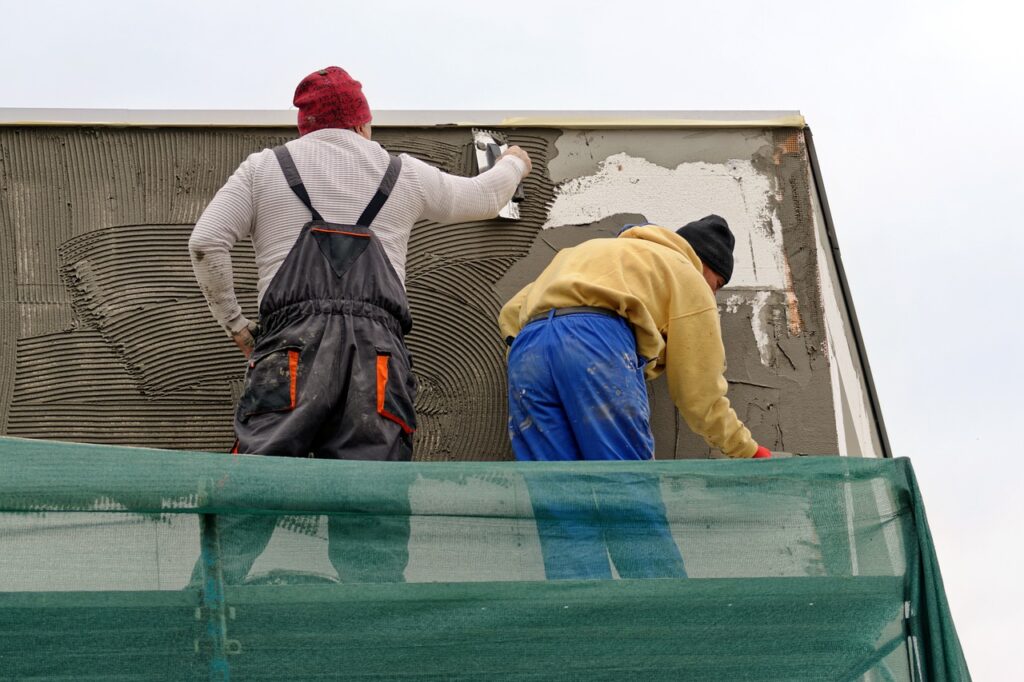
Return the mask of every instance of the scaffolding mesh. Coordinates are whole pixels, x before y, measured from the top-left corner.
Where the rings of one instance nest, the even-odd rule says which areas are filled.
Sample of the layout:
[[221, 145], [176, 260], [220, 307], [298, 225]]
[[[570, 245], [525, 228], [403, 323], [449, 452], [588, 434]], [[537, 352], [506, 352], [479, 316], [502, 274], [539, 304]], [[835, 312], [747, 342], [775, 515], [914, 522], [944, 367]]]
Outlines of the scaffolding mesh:
[[367, 463], [192, 453], [0, 438], [0, 677], [51, 679], [345, 679], [786, 680], [962, 680], [970, 678], [953, 625], [910, 461], [824, 457], [754, 461], [696, 461], [581, 463]]

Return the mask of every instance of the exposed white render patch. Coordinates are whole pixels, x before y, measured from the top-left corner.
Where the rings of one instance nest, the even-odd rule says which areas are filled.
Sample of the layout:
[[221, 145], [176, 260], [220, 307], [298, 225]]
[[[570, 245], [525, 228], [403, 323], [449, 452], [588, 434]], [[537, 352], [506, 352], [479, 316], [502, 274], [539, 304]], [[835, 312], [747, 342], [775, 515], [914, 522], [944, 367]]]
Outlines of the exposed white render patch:
[[736, 238], [734, 274], [728, 287], [751, 287], [780, 290], [785, 288], [781, 224], [772, 203], [772, 191], [769, 178], [756, 170], [750, 161], [732, 160], [725, 163], [689, 162], [670, 169], [622, 152], [610, 156], [601, 163], [596, 174], [567, 181], [557, 188], [545, 228], [592, 223], [618, 213], [640, 213], [651, 222], [673, 229], [713, 212], [726, 218]]
[[749, 305], [751, 309], [750, 317], [752, 332], [758, 348], [761, 362], [765, 367], [771, 367], [773, 360], [773, 356], [768, 328], [768, 315], [772, 314], [768, 305], [771, 295], [770, 291], [761, 290], [754, 292], [753, 296], [736, 293], [730, 295], [725, 302], [724, 307], [720, 306], [720, 313], [723, 309], [726, 314], [737, 314], [742, 306]]
[[765, 317], [767, 311], [766, 307], [770, 293], [766, 291], [757, 291], [751, 302], [751, 325], [753, 333], [759, 352], [762, 365], [769, 368], [771, 359], [770, 350], [770, 340], [767, 328]]

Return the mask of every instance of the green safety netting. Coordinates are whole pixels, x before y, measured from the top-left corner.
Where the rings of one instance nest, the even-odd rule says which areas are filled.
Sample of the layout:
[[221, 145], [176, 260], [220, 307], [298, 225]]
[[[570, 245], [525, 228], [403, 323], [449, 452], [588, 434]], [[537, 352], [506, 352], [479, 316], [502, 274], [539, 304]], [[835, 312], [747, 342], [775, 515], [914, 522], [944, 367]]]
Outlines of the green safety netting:
[[825, 457], [752, 461], [696, 461], [585, 463], [368, 463], [191, 453], [0, 438], [0, 677], [51, 679], [364, 679], [965, 680], [969, 675], [948, 609], [923, 508], [909, 461]]

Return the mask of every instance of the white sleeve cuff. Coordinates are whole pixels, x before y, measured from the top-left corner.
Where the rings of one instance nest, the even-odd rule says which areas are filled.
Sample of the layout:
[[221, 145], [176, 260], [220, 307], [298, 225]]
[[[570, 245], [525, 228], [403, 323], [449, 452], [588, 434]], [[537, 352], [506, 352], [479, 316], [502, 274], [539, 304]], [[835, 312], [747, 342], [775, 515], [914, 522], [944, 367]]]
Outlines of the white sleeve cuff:
[[250, 322], [245, 316], [240, 314], [227, 322], [224, 326], [225, 330], [229, 337], [231, 337], [235, 334], [248, 327]]
[[525, 174], [527, 169], [526, 163], [521, 159], [515, 156], [509, 156], [503, 157], [502, 162], [512, 162], [516, 167], [520, 179], [520, 181]]

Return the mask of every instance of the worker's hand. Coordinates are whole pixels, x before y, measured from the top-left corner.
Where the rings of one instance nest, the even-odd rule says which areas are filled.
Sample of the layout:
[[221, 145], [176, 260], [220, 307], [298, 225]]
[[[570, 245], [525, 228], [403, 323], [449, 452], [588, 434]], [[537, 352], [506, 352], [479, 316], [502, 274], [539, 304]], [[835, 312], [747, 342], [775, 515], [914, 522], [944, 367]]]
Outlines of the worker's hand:
[[236, 345], [247, 359], [249, 358], [255, 345], [255, 339], [253, 333], [255, 330], [255, 323], [249, 321], [248, 325], [232, 335], [232, 339]]
[[770, 450], [760, 444], [752, 458], [771, 458], [772, 454]]
[[506, 151], [502, 153], [498, 160], [499, 161], [507, 156], [513, 156], [523, 161], [526, 166], [526, 170], [522, 177], [529, 175], [532, 169], [532, 162], [527, 152], [518, 146], [509, 146]]

